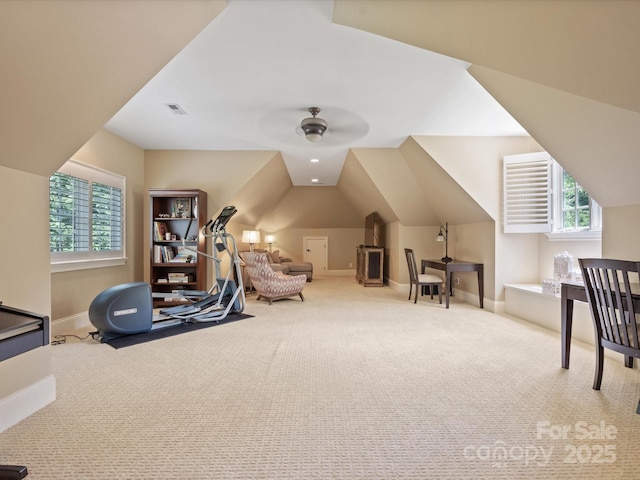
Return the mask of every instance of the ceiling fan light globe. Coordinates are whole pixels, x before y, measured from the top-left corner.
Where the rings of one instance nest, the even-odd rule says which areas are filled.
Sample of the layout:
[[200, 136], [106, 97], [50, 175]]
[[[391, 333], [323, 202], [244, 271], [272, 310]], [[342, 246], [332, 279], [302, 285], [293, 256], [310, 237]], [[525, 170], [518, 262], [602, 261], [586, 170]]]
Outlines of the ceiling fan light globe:
[[306, 139], [311, 142], [317, 142], [321, 140], [322, 138], [322, 134], [316, 133], [309, 133], [307, 134], [306, 135]]
[[328, 126], [326, 121], [320, 118], [314, 117], [308, 117], [302, 121], [300, 126], [304, 133], [307, 139], [312, 142], [316, 142], [321, 139]]

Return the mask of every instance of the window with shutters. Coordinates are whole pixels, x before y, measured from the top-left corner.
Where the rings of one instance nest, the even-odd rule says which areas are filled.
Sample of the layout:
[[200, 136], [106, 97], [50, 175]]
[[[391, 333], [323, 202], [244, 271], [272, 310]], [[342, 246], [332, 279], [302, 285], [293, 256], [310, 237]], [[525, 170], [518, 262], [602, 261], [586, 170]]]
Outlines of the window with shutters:
[[553, 166], [553, 203], [554, 209], [553, 214], [554, 222], [552, 231], [548, 237], [565, 239], [569, 238], [582, 239], [600, 238], [602, 226], [601, 221], [601, 208], [567, 171], [554, 161]]
[[550, 239], [584, 239], [599, 238], [601, 231], [601, 208], [577, 182], [546, 152], [505, 156], [503, 166], [503, 190], [504, 199], [503, 224], [505, 233], [547, 233]]
[[543, 233], [550, 232], [552, 227], [551, 182], [551, 157], [545, 152], [528, 154], [505, 156], [503, 164], [504, 228], [504, 233]]
[[124, 199], [125, 185], [124, 177], [71, 160], [50, 177], [50, 245], [52, 272], [118, 265], [124, 264], [125, 259], [124, 223], [125, 217]]

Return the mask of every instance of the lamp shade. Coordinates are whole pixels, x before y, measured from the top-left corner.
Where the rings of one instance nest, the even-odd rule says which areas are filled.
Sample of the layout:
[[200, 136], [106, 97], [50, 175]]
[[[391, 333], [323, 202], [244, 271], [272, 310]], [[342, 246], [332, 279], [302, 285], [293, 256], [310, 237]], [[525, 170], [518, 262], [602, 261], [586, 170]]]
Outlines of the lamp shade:
[[260, 243], [260, 232], [258, 231], [244, 230], [243, 233], [242, 238], [242, 242], [244, 243], [253, 244]]
[[271, 234], [267, 234], [266, 236], [265, 234], [265, 243], [269, 243], [270, 244], [275, 242], [275, 236]]

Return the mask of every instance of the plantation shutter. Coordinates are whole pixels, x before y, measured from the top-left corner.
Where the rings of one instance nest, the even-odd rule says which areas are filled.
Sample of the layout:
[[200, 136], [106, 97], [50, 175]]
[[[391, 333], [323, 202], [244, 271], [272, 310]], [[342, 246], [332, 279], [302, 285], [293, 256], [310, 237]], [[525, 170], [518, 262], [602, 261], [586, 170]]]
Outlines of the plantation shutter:
[[548, 153], [544, 152], [528, 154], [505, 156], [503, 163], [503, 227], [505, 233], [547, 233], [551, 231], [552, 223], [552, 206], [551, 171], [552, 159]]

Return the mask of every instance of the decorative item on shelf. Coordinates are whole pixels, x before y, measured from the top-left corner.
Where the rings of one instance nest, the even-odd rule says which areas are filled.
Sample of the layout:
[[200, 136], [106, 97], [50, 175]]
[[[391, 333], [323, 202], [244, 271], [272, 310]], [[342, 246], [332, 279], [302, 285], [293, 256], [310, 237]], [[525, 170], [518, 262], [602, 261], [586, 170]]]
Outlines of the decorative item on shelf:
[[548, 295], [552, 295], [556, 296], [560, 295], [561, 283], [551, 279], [544, 279], [542, 282], [542, 293]]
[[312, 117], [308, 117], [302, 120], [300, 127], [305, 134], [307, 141], [316, 142], [320, 141], [328, 126], [327, 122], [321, 118], [315, 116], [320, 113], [320, 108], [316, 107], [311, 107], [307, 110], [311, 113]]
[[253, 252], [254, 246], [253, 248], [253, 244], [260, 243], [260, 232], [258, 231], [244, 230], [243, 233], [242, 238], [242, 242], [244, 243], [248, 243], [250, 246], [250, 251]]
[[176, 198], [173, 202], [172, 208], [172, 212], [171, 214], [172, 218], [191, 218], [191, 198]]
[[565, 251], [559, 254], [554, 254], [554, 279], [558, 282], [569, 280], [575, 280], [575, 277], [573, 269], [573, 256], [569, 253]]
[[445, 256], [440, 259], [444, 262], [448, 263], [452, 261], [452, 258], [448, 256], [448, 222], [445, 222], [445, 226], [440, 225], [438, 236], [436, 237], [436, 241], [441, 242], [445, 241]]
[[271, 234], [267, 234], [269, 235], [265, 235], [265, 243], [268, 243], [269, 245], [269, 251], [272, 252], [272, 244], [275, 243], [275, 236]]

